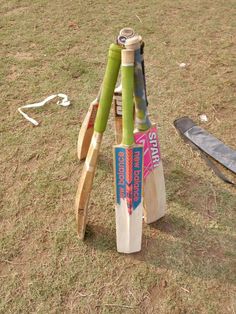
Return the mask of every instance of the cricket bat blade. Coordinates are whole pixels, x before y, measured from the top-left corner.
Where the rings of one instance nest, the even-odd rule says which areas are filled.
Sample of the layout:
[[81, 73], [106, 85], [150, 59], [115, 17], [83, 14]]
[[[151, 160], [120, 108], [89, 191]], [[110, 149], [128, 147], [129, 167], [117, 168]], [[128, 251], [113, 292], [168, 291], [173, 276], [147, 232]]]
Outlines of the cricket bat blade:
[[135, 132], [135, 143], [144, 145], [144, 218], [145, 222], [149, 224], [154, 222], [159, 219], [165, 215], [166, 205], [166, 201], [165, 182], [164, 175], [163, 166], [161, 158], [159, 142], [156, 124], [152, 124], [152, 126], [147, 131]]
[[121, 144], [114, 147], [114, 157], [115, 189], [116, 201], [115, 205], [116, 219], [117, 251], [123, 253], [133, 253], [141, 250], [142, 228], [143, 198], [143, 146], [139, 146], [135, 145], [135, 147], [123, 148]]

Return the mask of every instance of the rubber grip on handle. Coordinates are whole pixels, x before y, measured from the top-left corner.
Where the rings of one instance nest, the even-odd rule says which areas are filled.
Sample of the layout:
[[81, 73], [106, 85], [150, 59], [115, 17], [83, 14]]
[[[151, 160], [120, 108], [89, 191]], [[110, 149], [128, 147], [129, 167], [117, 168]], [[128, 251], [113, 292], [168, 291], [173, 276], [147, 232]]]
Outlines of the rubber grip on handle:
[[133, 112], [133, 102], [134, 80], [134, 50], [124, 49], [122, 52], [122, 66], [121, 71], [122, 93], [122, 103], [123, 107], [122, 118], [123, 127], [122, 138], [122, 144], [127, 145], [132, 145], [134, 142], [134, 137], [133, 133], [134, 129]]
[[100, 99], [98, 110], [95, 122], [94, 129], [97, 133], [102, 133], [105, 131], [112, 102], [113, 95], [120, 67], [121, 59], [121, 47], [115, 44], [111, 44], [109, 48], [108, 60], [104, 77], [102, 85], [102, 89]]

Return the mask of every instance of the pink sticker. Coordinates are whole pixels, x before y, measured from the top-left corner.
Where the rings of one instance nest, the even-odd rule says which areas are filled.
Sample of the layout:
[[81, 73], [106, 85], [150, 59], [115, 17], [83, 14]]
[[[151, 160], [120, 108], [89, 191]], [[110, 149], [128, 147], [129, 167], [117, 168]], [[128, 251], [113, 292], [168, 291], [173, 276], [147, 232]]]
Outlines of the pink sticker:
[[144, 132], [136, 133], [134, 137], [135, 137], [135, 143], [144, 145], [144, 178], [146, 178], [150, 172], [159, 165], [161, 159], [159, 142], [158, 139], [157, 129], [158, 128], [154, 127], [152, 128], [146, 132]]

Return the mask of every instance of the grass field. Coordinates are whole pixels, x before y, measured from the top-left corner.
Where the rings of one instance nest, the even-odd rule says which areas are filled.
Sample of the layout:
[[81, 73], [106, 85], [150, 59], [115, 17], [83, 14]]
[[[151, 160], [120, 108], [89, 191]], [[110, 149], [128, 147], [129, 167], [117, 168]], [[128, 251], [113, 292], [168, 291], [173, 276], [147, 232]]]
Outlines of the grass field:
[[[186, 114], [199, 123], [199, 114], [205, 113], [210, 120], [203, 127], [235, 149], [236, 120], [235, 109], [235, 72], [234, 45], [236, 5], [233, 0], [201, 0], [97, 1], [0, 0], [0, 94], [1, 98], [0, 133], [1, 146], [0, 157], [0, 219], [1, 223], [0, 258], [0, 313], [177, 313], [236, 313], [235, 219], [236, 199], [235, 188], [228, 186], [215, 177], [196, 153], [180, 139], [173, 126], [173, 120]], [[78, 182], [83, 163], [77, 162], [76, 143], [79, 130], [89, 104], [96, 96], [103, 77], [109, 44], [114, 41], [119, 29], [129, 25], [140, 33], [146, 42], [145, 55], [147, 82], [151, 119], [158, 122], [166, 181], [168, 212], [162, 220], [149, 226], [144, 226], [142, 252], [127, 256], [116, 253], [112, 166], [113, 120], [111, 116], [103, 143], [90, 204], [87, 236], [84, 244], [77, 239], [74, 211], [74, 200]], [[55, 102], [42, 109], [29, 111], [30, 115], [41, 122], [40, 127], [33, 127], [16, 110], [21, 105], [38, 101], [52, 93], [67, 93], [72, 101], [72, 106], [65, 108], [57, 106]], [[179, 69], [180, 62], [186, 62], [187, 68]]]

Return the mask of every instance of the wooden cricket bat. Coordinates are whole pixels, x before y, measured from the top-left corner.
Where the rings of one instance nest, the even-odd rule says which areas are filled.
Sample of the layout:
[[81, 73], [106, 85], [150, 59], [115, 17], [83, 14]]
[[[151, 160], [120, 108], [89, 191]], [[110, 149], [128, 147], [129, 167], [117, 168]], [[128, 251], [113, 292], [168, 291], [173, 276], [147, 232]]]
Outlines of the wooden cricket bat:
[[123, 121], [122, 144], [114, 146], [114, 161], [115, 195], [116, 228], [117, 244], [117, 251], [123, 253], [131, 253], [141, 251], [142, 229], [143, 195], [143, 146], [135, 144], [133, 132], [134, 131], [133, 110], [134, 68], [134, 50], [124, 49], [122, 52], [122, 87]]
[[78, 186], [76, 197], [75, 206], [77, 222], [77, 229], [78, 235], [80, 239], [84, 239], [86, 225], [88, 205], [94, 177], [97, 161], [99, 151], [102, 139], [103, 133], [105, 131], [110, 110], [114, 91], [118, 75], [121, 61], [121, 47], [115, 44], [111, 44], [109, 49], [108, 60], [104, 77], [102, 87], [101, 95], [95, 122], [93, 135], [91, 141]]
[[90, 103], [89, 109], [81, 126], [80, 131], [78, 136], [77, 147], [77, 151], [78, 159], [81, 160], [85, 159], [87, 155], [90, 144], [94, 129], [94, 125], [97, 112], [98, 108], [101, 91], [101, 86], [99, 92], [99, 93], [95, 100]]
[[144, 148], [144, 221], [149, 224], [159, 219], [165, 215], [166, 203], [166, 199], [165, 184], [163, 168], [160, 152], [160, 148], [156, 124], [152, 124], [149, 119], [147, 112], [147, 99], [145, 82], [144, 71], [144, 64], [142, 58], [143, 58], [140, 51], [140, 46], [137, 45], [138, 39], [134, 37], [126, 40], [126, 46], [128, 49], [133, 48], [135, 49], [135, 80], [134, 84], [135, 104], [135, 109], [136, 121], [135, 119], [136, 128], [134, 134], [136, 144], [143, 144]]

